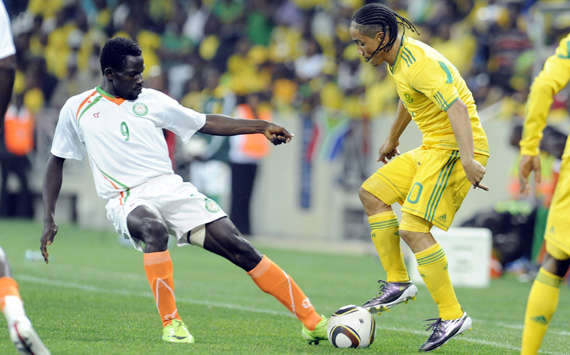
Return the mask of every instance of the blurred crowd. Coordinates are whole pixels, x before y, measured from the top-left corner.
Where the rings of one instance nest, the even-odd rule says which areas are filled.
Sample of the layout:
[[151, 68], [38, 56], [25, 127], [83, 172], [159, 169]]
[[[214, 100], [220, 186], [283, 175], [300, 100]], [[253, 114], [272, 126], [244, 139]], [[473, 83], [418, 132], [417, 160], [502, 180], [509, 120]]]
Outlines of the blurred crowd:
[[[185, 104], [200, 111], [228, 113], [248, 95], [256, 94], [273, 110], [310, 110], [321, 107], [355, 119], [378, 116], [395, 110], [396, 94], [391, 82], [381, 80], [385, 73], [363, 65], [347, 31], [352, 13], [366, 2], [361, 0], [248, 0], [146, 0], [4, 0], [10, 15], [17, 48], [18, 71], [13, 102], [35, 112], [45, 107], [59, 108], [69, 96], [92, 87], [99, 82], [100, 72], [97, 57], [104, 40], [114, 36], [127, 36], [137, 41], [143, 49], [147, 85], [162, 89]], [[507, 107], [507, 115], [517, 113], [527, 93], [535, 57], [531, 39], [527, 34], [527, 15], [533, 1], [478, 1], [472, 0], [414, 1], [383, 1], [409, 18], [420, 27], [421, 39], [439, 50], [455, 64], [467, 80], [481, 108], [506, 96], [513, 97], [514, 103]], [[559, 21], [548, 26], [552, 42], [570, 27], [568, 22]]]

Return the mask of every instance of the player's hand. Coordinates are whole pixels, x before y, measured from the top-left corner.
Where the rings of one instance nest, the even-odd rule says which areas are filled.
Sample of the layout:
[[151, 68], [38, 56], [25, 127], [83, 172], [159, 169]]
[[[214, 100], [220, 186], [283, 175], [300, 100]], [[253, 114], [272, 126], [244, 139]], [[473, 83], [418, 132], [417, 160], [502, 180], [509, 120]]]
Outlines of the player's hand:
[[263, 134], [272, 144], [277, 145], [287, 143], [292, 139], [294, 135], [288, 132], [285, 128], [273, 123], [269, 123]]
[[56, 234], [58, 230], [58, 227], [53, 220], [51, 221], [45, 221], [44, 224], [43, 232], [41, 240], [41, 252], [46, 264], [49, 262], [48, 259], [49, 255], [47, 251], [47, 246], [52, 244]]
[[386, 164], [389, 160], [396, 156], [400, 154], [399, 150], [397, 148], [399, 144], [399, 141], [393, 142], [387, 141], [380, 147], [379, 152], [379, 156], [377, 160], [378, 162], [382, 162]]
[[484, 166], [474, 159], [470, 159], [466, 162], [461, 161], [468, 180], [470, 181], [474, 188], [479, 188], [487, 191], [490, 189], [485, 185], [480, 183], [486, 173], [486, 169]]
[[534, 172], [534, 179], [537, 184], [541, 182], [541, 164], [540, 157], [538, 156], [522, 155], [519, 166], [520, 193], [524, 194], [528, 193], [529, 189], [529, 184], [528, 180], [531, 172]]

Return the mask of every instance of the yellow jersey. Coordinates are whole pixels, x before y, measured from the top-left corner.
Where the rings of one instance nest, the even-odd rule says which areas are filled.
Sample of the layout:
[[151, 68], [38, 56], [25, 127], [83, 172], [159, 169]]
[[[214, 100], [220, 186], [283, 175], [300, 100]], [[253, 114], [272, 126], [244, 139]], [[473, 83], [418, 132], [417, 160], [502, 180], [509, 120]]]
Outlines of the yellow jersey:
[[428, 148], [438, 148], [452, 150], [459, 150], [458, 145], [449, 120], [447, 110], [456, 100], [461, 99], [467, 107], [473, 134], [474, 152], [488, 156], [489, 151], [487, 138], [480, 121], [473, 96], [457, 69], [442, 55], [431, 47], [420, 41], [404, 36], [399, 43], [399, 49], [393, 66], [388, 66], [388, 72], [394, 79], [399, 97], [422, 133], [424, 146]]
[[[554, 54], [547, 59], [542, 70], [535, 79], [531, 87], [526, 109], [526, 117], [523, 130], [523, 135], [520, 144], [521, 154], [535, 156], [539, 154], [539, 145], [546, 122], [547, 116], [555, 94], [567, 85], [570, 80], [570, 34], [567, 34], [561, 41]], [[570, 156], [570, 145], [567, 144], [563, 156]]]

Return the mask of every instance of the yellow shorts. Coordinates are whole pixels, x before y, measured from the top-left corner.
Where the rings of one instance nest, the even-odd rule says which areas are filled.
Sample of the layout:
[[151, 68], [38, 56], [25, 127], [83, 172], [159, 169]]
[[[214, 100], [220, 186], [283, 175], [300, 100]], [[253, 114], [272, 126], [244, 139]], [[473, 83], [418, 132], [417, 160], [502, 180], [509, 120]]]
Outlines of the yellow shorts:
[[[391, 205], [396, 202], [402, 204], [402, 211], [422, 218], [443, 230], [447, 230], [451, 224], [456, 213], [472, 185], [467, 179], [459, 158], [458, 150], [430, 149], [419, 147], [396, 157], [380, 168], [362, 184], [362, 188], [377, 197], [385, 203]], [[476, 154], [475, 159], [485, 167], [489, 156]]]
[[[560, 175], [556, 187], [549, 211], [545, 234], [545, 238], [548, 252], [548, 245], [551, 244], [568, 255], [570, 255], [570, 220], [569, 216], [570, 212], [570, 156], [564, 157], [563, 158], [560, 170]], [[552, 256], [557, 257], [557, 256], [551, 253]]]

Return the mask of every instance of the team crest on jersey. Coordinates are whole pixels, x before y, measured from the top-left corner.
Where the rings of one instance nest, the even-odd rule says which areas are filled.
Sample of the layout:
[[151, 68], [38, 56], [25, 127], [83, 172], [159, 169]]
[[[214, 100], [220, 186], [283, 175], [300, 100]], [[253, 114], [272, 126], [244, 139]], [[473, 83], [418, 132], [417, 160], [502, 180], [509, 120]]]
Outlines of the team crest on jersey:
[[143, 116], [147, 114], [149, 110], [148, 109], [148, 108], [144, 103], [138, 102], [132, 106], [133, 113], [138, 116]]
[[216, 202], [209, 198], [205, 198], [205, 209], [212, 213], [218, 212], [220, 208]]
[[413, 98], [407, 93], [405, 93], [404, 96], [407, 101], [407, 102], [411, 103], [413, 102]]

